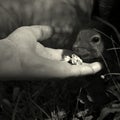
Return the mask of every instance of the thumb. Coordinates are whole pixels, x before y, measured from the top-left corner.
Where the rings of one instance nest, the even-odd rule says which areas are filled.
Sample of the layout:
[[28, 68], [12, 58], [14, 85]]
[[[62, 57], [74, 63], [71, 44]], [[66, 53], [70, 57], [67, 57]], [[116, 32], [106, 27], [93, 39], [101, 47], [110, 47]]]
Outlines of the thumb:
[[46, 39], [50, 38], [53, 34], [53, 30], [54, 31], [52, 27], [48, 26], [40, 25], [35, 25], [33, 26], [24, 26], [17, 29], [11, 34], [8, 36], [9, 39], [14, 40], [19, 40], [17, 41], [22, 40], [24, 40], [29, 41], [27, 40], [31, 41], [32, 39], [33, 42], [46, 40]]
[[50, 26], [40, 25], [33, 25], [35, 26], [30, 26], [28, 29], [31, 31], [38, 41], [42, 41], [50, 38], [50, 36], [51, 38], [54, 33], [54, 28]]

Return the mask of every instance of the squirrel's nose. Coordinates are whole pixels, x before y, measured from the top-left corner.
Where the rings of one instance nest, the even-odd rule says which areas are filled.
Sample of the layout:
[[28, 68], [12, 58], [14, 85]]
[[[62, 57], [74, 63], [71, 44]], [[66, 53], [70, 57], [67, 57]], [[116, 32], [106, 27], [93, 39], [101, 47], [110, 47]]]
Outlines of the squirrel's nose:
[[78, 52], [79, 50], [79, 49], [78, 45], [74, 44], [72, 48], [73, 51]]
[[78, 48], [79, 47], [73, 46], [72, 49], [74, 51], [76, 51]]

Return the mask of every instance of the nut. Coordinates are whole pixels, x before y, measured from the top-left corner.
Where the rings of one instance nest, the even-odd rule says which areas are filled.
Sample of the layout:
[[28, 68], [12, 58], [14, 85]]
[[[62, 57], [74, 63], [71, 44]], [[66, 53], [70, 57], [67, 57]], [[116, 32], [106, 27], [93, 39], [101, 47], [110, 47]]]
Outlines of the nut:
[[64, 61], [69, 62], [71, 58], [69, 57], [71, 56], [64, 56], [63, 59]]
[[73, 54], [72, 53], [71, 63], [74, 65], [81, 65], [83, 63], [82, 59], [80, 59], [77, 55]]
[[83, 63], [82, 59], [80, 59], [77, 55], [73, 54], [70, 56], [72, 57], [68, 56], [64, 56], [63, 60], [72, 64], [73, 65], [81, 65]]

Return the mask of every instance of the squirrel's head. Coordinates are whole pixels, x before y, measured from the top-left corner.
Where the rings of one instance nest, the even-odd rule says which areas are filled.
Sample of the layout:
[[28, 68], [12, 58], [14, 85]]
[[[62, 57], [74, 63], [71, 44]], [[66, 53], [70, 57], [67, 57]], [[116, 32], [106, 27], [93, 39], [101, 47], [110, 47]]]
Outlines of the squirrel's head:
[[97, 58], [99, 58], [103, 52], [104, 51], [104, 47], [103, 36], [99, 33], [95, 30], [97, 29], [92, 28], [94, 29], [85, 29], [80, 31], [78, 35], [76, 40], [73, 45], [73, 51], [84, 60], [86, 61], [87, 60], [91, 60]]

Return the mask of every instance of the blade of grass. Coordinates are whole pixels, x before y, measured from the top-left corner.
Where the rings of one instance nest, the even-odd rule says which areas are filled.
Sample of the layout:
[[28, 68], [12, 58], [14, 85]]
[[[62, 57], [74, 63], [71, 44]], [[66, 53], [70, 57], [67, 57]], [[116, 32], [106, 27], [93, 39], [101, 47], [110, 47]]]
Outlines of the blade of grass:
[[31, 101], [33, 104], [34, 105], [42, 112], [45, 114], [48, 119], [52, 119], [51, 118], [44, 110], [31, 99]]

